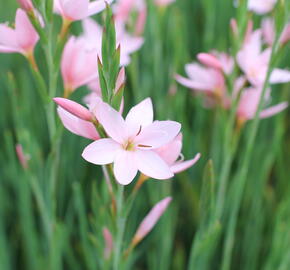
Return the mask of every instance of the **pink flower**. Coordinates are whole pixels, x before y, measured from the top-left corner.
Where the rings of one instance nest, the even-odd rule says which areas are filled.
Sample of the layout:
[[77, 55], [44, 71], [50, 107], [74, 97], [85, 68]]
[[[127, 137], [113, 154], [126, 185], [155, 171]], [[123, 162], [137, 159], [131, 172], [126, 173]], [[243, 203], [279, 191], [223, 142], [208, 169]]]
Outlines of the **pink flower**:
[[[125, 25], [121, 21], [115, 20], [116, 34], [116, 41], [117, 45], [120, 45], [121, 49], [120, 62], [121, 66], [127, 66], [130, 62], [130, 54], [140, 49], [144, 41], [143, 38], [129, 35], [125, 30]], [[90, 50], [94, 50], [98, 53], [99, 57], [101, 56], [102, 34], [103, 28], [92, 19], [88, 18], [88, 19], [84, 20], [83, 25], [84, 32], [83, 37], [87, 43], [87, 48]]]
[[248, 8], [249, 10], [261, 15], [269, 12], [273, 9], [277, 1], [278, 0], [248, 0]]
[[175, 77], [178, 82], [188, 88], [193, 89], [197, 91], [204, 92], [211, 95], [218, 96], [222, 96], [225, 90], [225, 85], [224, 78], [222, 72], [213, 68], [204, 67], [196, 63], [186, 64], [185, 69], [187, 74], [189, 78], [186, 78], [179, 75]]
[[[182, 148], [182, 135], [181, 133], [177, 136], [176, 136], [174, 140], [163, 146], [157, 149], [156, 150], [156, 151], [163, 160], [169, 165], [172, 172], [176, 174], [177, 173], [181, 172], [189, 168], [195, 164], [199, 159], [200, 158], [200, 154], [198, 153], [193, 159], [185, 161], [182, 160], [181, 150]], [[180, 158], [181, 156], [181, 160], [177, 160]]]
[[31, 0], [17, 0], [21, 8], [28, 12], [33, 10], [33, 8], [34, 8], [32, 3]]
[[82, 38], [71, 37], [66, 44], [63, 53], [61, 63], [61, 70], [62, 76], [64, 83], [64, 87], [66, 92], [71, 92], [79, 87], [88, 83], [97, 78], [98, 78], [98, 73], [97, 54], [95, 51], [87, 49], [86, 41]]
[[155, 5], [164, 7], [170, 4], [171, 4], [177, 0], [156, 0], [154, 1]]
[[67, 99], [61, 98], [56, 98], [52, 99], [60, 106], [57, 109], [58, 114], [64, 126], [71, 132], [77, 135], [93, 140], [97, 140], [100, 138], [98, 133], [93, 123], [92, 123], [95, 119], [94, 115], [88, 110], [86, 108], [75, 102]]
[[[261, 30], [257, 30], [251, 33], [244, 44], [242, 49], [238, 52], [237, 57], [237, 61], [240, 67], [245, 74], [250, 83], [255, 86], [260, 87], [264, 84], [270, 59], [271, 50], [272, 49], [268, 48], [261, 52], [262, 43], [261, 38]], [[286, 70], [275, 68], [271, 74], [269, 82], [272, 84], [290, 82], [290, 71]]]
[[166, 198], [157, 203], [151, 210], [143, 220], [139, 226], [132, 241], [132, 245], [135, 246], [152, 230], [169, 205], [172, 199], [171, 197], [166, 197]]
[[[262, 22], [262, 31], [265, 42], [269, 45], [272, 46], [273, 43], [275, 38], [275, 29], [274, 20], [271, 18], [264, 18]], [[288, 23], [284, 28], [279, 41], [282, 44], [286, 44], [290, 39], [290, 23]]]
[[88, 0], [54, 0], [54, 8], [56, 12], [61, 14], [64, 19], [68, 21], [74, 21], [81, 20], [88, 17], [100, 12], [105, 9], [106, 5], [106, 1], [109, 5], [112, 1], [113, 0], [96, 0], [91, 2]]
[[167, 179], [172, 177], [173, 175], [168, 165], [159, 156], [154, 150], [170, 142], [178, 133], [181, 127], [179, 123], [172, 121], [153, 121], [153, 111], [151, 99], [147, 98], [130, 110], [125, 120], [122, 118], [121, 114], [105, 103], [101, 102], [95, 107], [95, 114], [97, 119], [102, 125], [109, 138], [101, 139], [94, 142], [85, 148], [82, 155], [84, 159], [91, 163], [101, 165], [114, 163], [114, 174], [117, 181], [121, 184], [126, 185], [132, 182], [139, 169], [143, 174], [156, 179]]
[[104, 254], [105, 259], [109, 259], [113, 250], [113, 239], [111, 234], [109, 230], [107, 229], [109, 228], [103, 228], [103, 236], [105, 241], [105, 245]]
[[17, 144], [15, 147], [16, 153], [19, 161], [23, 169], [27, 169], [28, 167], [28, 163], [29, 157], [24, 153], [23, 148], [21, 144]]
[[[244, 89], [241, 95], [237, 111], [237, 115], [239, 123], [242, 123], [248, 120], [253, 119], [258, 108], [259, 102], [261, 95], [261, 89], [249, 88], [245, 89]], [[266, 118], [274, 115], [282, 111], [286, 108], [287, 108], [288, 104], [287, 102], [283, 102], [281, 103], [267, 108], [261, 111], [260, 115], [258, 116], [261, 118]]]
[[34, 48], [39, 38], [38, 34], [33, 27], [26, 13], [21, 9], [17, 9], [15, 21], [15, 29], [9, 27], [5, 24], [0, 24], [0, 52], [7, 53], [20, 53], [28, 57], [33, 54]]

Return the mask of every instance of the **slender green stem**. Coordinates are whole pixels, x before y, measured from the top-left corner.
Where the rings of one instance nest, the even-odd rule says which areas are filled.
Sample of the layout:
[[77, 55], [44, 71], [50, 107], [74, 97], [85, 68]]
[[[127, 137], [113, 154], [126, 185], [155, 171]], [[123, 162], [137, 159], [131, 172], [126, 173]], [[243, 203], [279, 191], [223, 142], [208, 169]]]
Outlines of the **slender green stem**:
[[126, 218], [123, 214], [124, 213], [123, 208], [123, 206], [124, 186], [120, 185], [118, 185], [118, 189], [117, 206], [117, 210], [116, 229], [117, 230], [116, 237], [114, 253], [113, 268], [115, 270], [120, 270], [121, 261], [121, 257], [122, 245], [125, 228]]

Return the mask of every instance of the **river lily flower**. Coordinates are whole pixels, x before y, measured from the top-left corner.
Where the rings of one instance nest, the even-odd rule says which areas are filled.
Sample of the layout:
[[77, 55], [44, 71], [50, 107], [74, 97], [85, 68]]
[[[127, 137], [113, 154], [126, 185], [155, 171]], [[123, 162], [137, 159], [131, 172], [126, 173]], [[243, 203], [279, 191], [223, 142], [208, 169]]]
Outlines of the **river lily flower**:
[[61, 71], [64, 84], [65, 96], [68, 96], [70, 92], [71, 92], [83, 85], [87, 84], [97, 78], [98, 78], [98, 74], [97, 53], [92, 50], [88, 50], [86, 45], [86, 41], [82, 38], [71, 37], [66, 44], [63, 53], [61, 63]]
[[95, 119], [94, 115], [87, 109], [81, 105], [75, 102], [68, 99], [62, 98], [53, 98], [54, 102], [58, 105], [57, 111], [60, 118], [62, 122], [66, 129], [75, 134], [92, 140], [97, 140], [100, 138], [98, 133], [93, 123]]
[[[238, 121], [239, 124], [243, 124], [245, 121], [253, 119], [258, 108], [259, 103], [261, 96], [261, 89], [251, 88], [246, 88], [248, 89], [244, 89], [241, 95], [237, 111], [237, 115]], [[259, 116], [261, 118], [267, 118], [272, 116], [282, 111], [287, 108], [288, 104], [287, 102], [283, 102], [276, 105], [268, 107], [268, 108], [262, 110]]]
[[181, 157], [182, 158], [181, 150], [182, 148], [182, 135], [181, 133], [177, 136], [176, 136], [174, 140], [163, 146], [157, 149], [156, 151], [159, 155], [170, 167], [171, 171], [175, 174], [183, 171], [189, 168], [195, 164], [199, 159], [200, 158], [200, 154], [198, 153], [193, 159], [185, 161], [181, 160], [177, 160]]
[[114, 163], [114, 174], [116, 179], [120, 184], [125, 185], [131, 183], [137, 174], [138, 170], [149, 177], [157, 179], [168, 179], [174, 176], [167, 164], [154, 150], [172, 141], [179, 132], [181, 127], [180, 123], [173, 121], [153, 121], [153, 109], [151, 99], [148, 98], [143, 101], [131, 109], [124, 120], [120, 113], [115, 110], [107, 103], [101, 102], [95, 106], [95, 114], [97, 119], [103, 127], [109, 138], [100, 139], [92, 143], [85, 148], [82, 155], [85, 160], [94, 164], [102, 165]]
[[54, 8], [57, 13], [61, 14], [61, 15], [64, 19], [65, 20], [69, 22], [81, 20], [100, 12], [106, 8], [106, 1], [109, 5], [112, 1], [113, 0], [96, 0], [91, 2], [88, 0], [54, 0]]
[[[260, 87], [264, 84], [269, 64], [271, 52], [271, 48], [268, 48], [263, 51], [261, 50], [262, 46], [262, 42], [261, 38], [262, 33], [261, 30], [255, 30], [247, 39], [242, 48], [237, 55], [237, 62], [249, 81], [253, 86]], [[275, 68], [272, 72], [269, 80], [270, 84], [290, 82], [290, 71], [286, 70]]]
[[26, 13], [21, 9], [17, 9], [15, 21], [15, 29], [11, 28], [5, 24], [0, 24], [0, 52], [5, 53], [20, 53], [27, 57], [31, 57], [33, 54], [34, 48], [39, 39], [39, 37], [37, 33], [33, 27]]
[[[128, 34], [125, 30], [125, 24], [118, 20], [115, 20], [116, 34], [116, 43], [120, 46], [121, 50], [120, 57], [120, 66], [127, 66], [130, 62], [130, 54], [140, 49], [144, 41], [142, 37], [133, 36]], [[95, 50], [98, 54], [100, 58], [101, 55], [102, 40], [102, 36], [103, 28], [99, 24], [92, 19], [89, 18], [83, 21], [83, 28], [84, 32], [82, 37], [86, 40], [88, 50]]]
[[248, 8], [249, 10], [254, 12], [260, 15], [270, 12], [274, 7], [277, 1], [278, 0], [248, 0]]
[[186, 78], [176, 74], [176, 80], [181, 84], [193, 90], [206, 93], [207, 94], [218, 97], [222, 97], [224, 93], [225, 89], [225, 83], [223, 75], [221, 71], [214, 68], [205, 67], [197, 63], [186, 64], [185, 69], [187, 74], [189, 78]]
[[160, 218], [168, 207], [172, 199], [171, 197], [166, 197], [155, 205], [143, 220], [139, 226], [133, 238], [132, 243], [131, 242], [132, 247], [136, 246], [154, 227]]

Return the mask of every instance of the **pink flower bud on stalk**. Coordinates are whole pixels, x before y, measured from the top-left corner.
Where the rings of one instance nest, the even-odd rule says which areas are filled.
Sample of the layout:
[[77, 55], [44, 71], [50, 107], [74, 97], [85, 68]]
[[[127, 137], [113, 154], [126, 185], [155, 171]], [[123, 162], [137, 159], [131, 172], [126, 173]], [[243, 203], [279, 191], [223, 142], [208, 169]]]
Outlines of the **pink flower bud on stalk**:
[[166, 198], [157, 203], [143, 220], [139, 226], [133, 238], [129, 249], [131, 250], [133, 248], [141, 241], [142, 241], [145, 236], [152, 230], [169, 205], [172, 199], [171, 197], [166, 197]]
[[111, 234], [107, 227], [103, 228], [103, 236], [105, 241], [105, 245], [104, 254], [105, 259], [109, 259], [113, 250], [113, 239]]
[[65, 110], [77, 117], [83, 120], [93, 122], [94, 120], [94, 118], [91, 112], [83, 106], [73, 101], [68, 99], [62, 98], [56, 97], [58, 98], [53, 98], [54, 102], [64, 109]]
[[0, 52], [5, 53], [20, 53], [24, 55], [30, 62], [33, 68], [37, 71], [37, 66], [33, 54], [35, 46], [39, 39], [38, 34], [33, 27], [26, 13], [21, 9], [17, 9], [15, 20], [15, 29], [8, 27], [7, 24], [0, 24]]
[[28, 157], [24, 154], [23, 149], [21, 144], [17, 144], [15, 147], [17, 156], [21, 165], [24, 168], [22, 169], [27, 169], [28, 167]]
[[162, 7], [166, 7], [167, 5], [171, 4], [177, 0], [156, 0], [154, 1], [155, 5]]
[[209, 53], [199, 53], [198, 55], [197, 53], [197, 58], [202, 64], [207, 66], [210, 67], [217, 69], [222, 69], [222, 66], [219, 60], [213, 55]]
[[21, 8], [27, 12], [29, 12], [33, 11], [33, 7], [34, 8], [32, 3], [31, 0], [17, 0]]
[[236, 19], [232, 18], [230, 21], [230, 26], [234, 36], [235, 36], [236, 39], [239, 35], [239, 31]]

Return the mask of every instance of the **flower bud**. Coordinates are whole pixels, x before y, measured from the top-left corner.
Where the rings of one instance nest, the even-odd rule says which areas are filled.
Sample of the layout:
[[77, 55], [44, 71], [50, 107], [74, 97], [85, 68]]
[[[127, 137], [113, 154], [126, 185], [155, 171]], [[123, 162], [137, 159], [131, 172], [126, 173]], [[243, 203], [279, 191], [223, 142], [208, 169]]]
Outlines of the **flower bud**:
[[32, 0], [17, 0], [19, 4], [22, 9], [28, 12], [33, 10], [33, 5], [31, 1]]
[[217, 69], [222, 69], [222, 66], [220, 62], [214, 55], [207, 53], [200, 53], [197, 55], [197, 59], [203, 64], [209, 67], [211, 67]]

